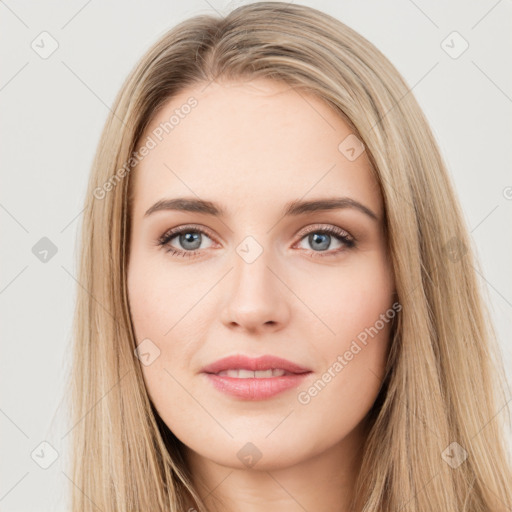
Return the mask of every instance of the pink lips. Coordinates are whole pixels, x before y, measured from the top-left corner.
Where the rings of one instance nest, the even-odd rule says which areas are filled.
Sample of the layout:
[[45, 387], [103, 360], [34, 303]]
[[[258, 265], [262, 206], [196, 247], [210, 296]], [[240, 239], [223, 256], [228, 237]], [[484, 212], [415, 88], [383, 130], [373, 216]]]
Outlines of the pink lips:
[[[221, 359], [203, 368], [202, 371], [213, 385], [217, 389], [228, 394], [247, 400], [262, 400], [273, 396], [286, 390], [297, 386], [312, 371], [287, 360], [269, 355], [265, 355], [258, 358], [252, 358], [238, 354]], [[260, 371], [277, 369], [284, 370], [284, 374], [279, 376], [265, 377], [235, 377], [217, 374], [235, 369], [239, 370]]]

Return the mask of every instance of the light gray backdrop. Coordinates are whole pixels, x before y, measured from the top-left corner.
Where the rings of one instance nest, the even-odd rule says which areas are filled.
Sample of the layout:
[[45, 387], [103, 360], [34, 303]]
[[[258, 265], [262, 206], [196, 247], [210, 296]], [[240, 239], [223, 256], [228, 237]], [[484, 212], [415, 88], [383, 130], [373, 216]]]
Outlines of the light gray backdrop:
[[[153, 41], [178, 22], [198, 13], [225, 13], [240, 3], [221, 0], [167, 1], [110, 1], [88, 0], [31, 2], [0, 0], [0, 33], [2, 64], [0, 74], [1, 173], [0, 212], [2, 231], [0, 289], [0, 305], [2, 313], [0, 425], [1, 452], [0, 507], [2, 511], [52, 511], [65, 509], [68, 474], [66, 463], [68, 425], [63, 408], [59, 408], [69, 350], [76, 281], [76, 239], [89, 170], [101, 129], [115, 96], [128, 72]], [[375, 0], [305, 1], [301, 2], [330, 13], [368, 38], [390, 59], [406, 79], [429, 119], [456, 185], [475, 246], [483, 266], [481, 281], [485, 286], [508, 369], [512, 366], [510, 333], [512, 325], [512, 149], [512, 70], [510, 58], [512, 26], [512, 6], [510, 0], [455, 1], [397, 0], [386, 2]], [[502, 420], [507, 408], [502, 408], [493, 421]]]

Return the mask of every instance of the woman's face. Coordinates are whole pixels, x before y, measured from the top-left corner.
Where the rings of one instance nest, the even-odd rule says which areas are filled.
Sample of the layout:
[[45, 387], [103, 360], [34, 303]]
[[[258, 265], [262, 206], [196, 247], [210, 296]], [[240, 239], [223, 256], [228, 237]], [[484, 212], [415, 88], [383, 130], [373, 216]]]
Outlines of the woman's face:
[[[164, 422], [195, 456], [229, 467], [270, 469], [292, 465], [340, 447], [349, 448], [376, 398], [384, 372], [391, 326], [394, 285], [383, 228], [383, 203], [364, 150], [343, 120], [321, 100], [274, 81], [260, 80], [249, 82], [230, 82], [195, 85], [173, 98], [153, 119], [141, 140], [148, 150], [133, 173], [134, 196], [128, 275], [129, 302], [144, 378], [150, 398]], [[242, 355], [250, 360], [234, 359], [214, 368], [210, 365], [223, 358]], [[272, 355], [290, 363], [262, 359], [259, 367], [253, 359]], [[329, 209], [322, 201], [331, 201]]]

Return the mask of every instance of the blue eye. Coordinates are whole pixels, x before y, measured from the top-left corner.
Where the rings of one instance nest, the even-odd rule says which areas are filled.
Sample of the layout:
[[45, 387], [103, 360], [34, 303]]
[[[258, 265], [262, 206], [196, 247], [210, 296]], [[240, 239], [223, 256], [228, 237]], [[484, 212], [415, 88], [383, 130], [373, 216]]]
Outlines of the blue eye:
[[[186, 227], [186, 226], [166, 233], [158, 240], [158, 245], [164, 247], [166, 251], [174, 255], [180, 255], [186, 257], [194, 256], [200, 250], [204, 236], [210, 238], [205, 231], [196, 227]], [[176, 238], [181, 246], [184, 250], [175, 247], [171, 245], [171, 241]]]
[[[309, 256], [313, 257], [334, 256], [339, 253], [352, 248], [356, 245], [354, 238], [342, 229], [334, 226], [315, 226], [301, 236], [299, 243], [306, 239], [311, 248]], [[206, 247], [202, 246], [204, 239], [213, 240], [207, 231], [197, 226], [184, 226], [169, 231], [160, 237], [157, 244], [162, 247], [173, 256], [193, 257], [203, 250], [212, 246], [210, 245]], [[333, 238], [339, 243], [341, 247], [334, 249], [328, 250], [332, 243]], [[180, 247], [176, 247], [170, 243], [176, 238]]]
[[[312, 254], [313, 257], [320, 256], [331, 256], [345, 249], [349, 249], [355, 247], [355, 240], [345, 231], [339, 228], [332, 226], [320, 228], [314, 228], [304, 235], [301, 241], [307, 237], [307, 242], [316, 254]], [[331, 245], [333, 237], [342, 247], [335, 250], [327, 250]]]

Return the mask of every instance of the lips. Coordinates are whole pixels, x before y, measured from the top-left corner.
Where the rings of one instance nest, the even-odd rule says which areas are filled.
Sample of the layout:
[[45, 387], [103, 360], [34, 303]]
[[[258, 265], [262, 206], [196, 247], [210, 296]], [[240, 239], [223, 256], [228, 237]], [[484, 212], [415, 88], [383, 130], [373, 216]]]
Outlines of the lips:
[[221, 359], [203, 368], [202, 373], [213, 386], [220, 392], [245, 400], [263, 400], [300, 385], [304, 378], [312, 371], [288, 360], [269, 355], [253, 358], [241, 355], [236, 355]]
[[285, 375], [290, 375], [293, 373], [287, 372], [283, 369], [272, 369], [255, 371], [243, 369], [230, 369], [228, 370], [224, 370], [216, 373], [216, 375], [221, 376], [225, 376], [235, 378], [266, 378], [279, 377]]
[[[239, 354], [233, 356], [229, 356], [219, 360], [203, 368], [202, 373], [217, 374], [221, 372], [233, 370], [244, 370], [252, 372], [268, 372], [268, 370], [283, 370], [287, 374], [302, 374], [310, 371], [310, 370], [285, 359], [270, 355], [266, 355], [256, 358], [252, 358]], [[261, 373], [258, 375], [252, 375], [248, 373], [240, 372], [237, 378], [264, 377]]]

